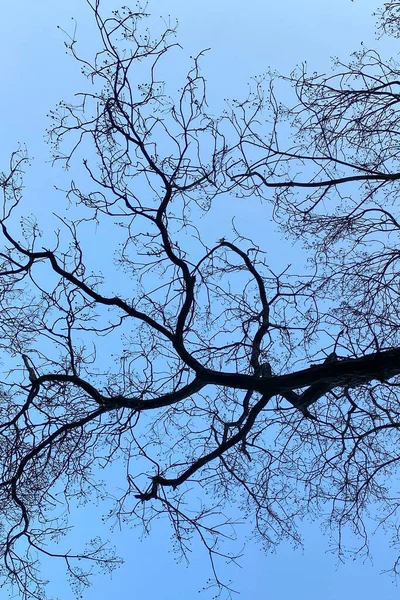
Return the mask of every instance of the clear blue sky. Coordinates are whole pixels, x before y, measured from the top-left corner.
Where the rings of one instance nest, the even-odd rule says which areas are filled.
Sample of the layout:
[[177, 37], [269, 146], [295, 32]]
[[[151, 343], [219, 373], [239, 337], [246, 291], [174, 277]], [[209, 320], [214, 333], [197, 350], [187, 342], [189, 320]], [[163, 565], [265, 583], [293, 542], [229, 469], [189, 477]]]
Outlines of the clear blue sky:
[[[324, 2], [320, 0], [283, 0], [279, 2], [264, 0], [172, 0], [167, 2], [152, 0], [147, 7], [156, 20], [160, 14], [180, 20], [179, 40], [183, 46], [182, 58], [209, 46], [212, 50], [203, 61], [203, 71], [208, 80], [211, 99], [217, 106], [221, 98], [244, 95], [249, 77], [265, 72], [269, 66], [283, 72], [287, 72], [306, 59], [311, 70], [327, 71], [330, 67], [329, 56], [336, 55], [344, 58], [363, 41], [368, 45], [374, 41], [374, 19], [370, 16], [378, 3], [370, 0]], [[48, 123], [46, 115], [59, 99], [67, 99], [82, 88], [79, 69], [70, 57], [66, 56], [62, 36], [56, 25], [68, 29], [72, 27], [71, 15], [78, 21], [78, 38], [86, 48], [95, 47], [89, 12], [83, 0], [40, 0], [33, 2], [16, 0], [2, 4], [0, 25], [0, 88], [2, 92], [0, 99], [0, 166], [19, 142], [25, 142], [31, 155], [37, 159], [26, 181], [25, 207], [45, 219], [46, 212], [54, 210], [50, 178], [58, 175], [43, 164], [49, 157], [42, 135]], [[399, 591], [388, 576], [379, 576], [381, 569], [389, 566], [388, 541], [379, 534], [374, 543], [376, 563], [353, 562], [338, 566], [335, 557], [325, 553], [329, 544], [328, 538], [322, 536], [317, 524], [304, 524], [305, 551], [295, 551], [283, 544], [275, 555], [265, 555], [256, 543], [249, 541], [242, 562], [242, 569], [230, 569], [227, 573], [241, 593], [240, 600], [261, 599], [335, 600], [361, 597], [365, 600], [381, 597], [390, 600], [398, 597]], [[88, 600], [138, 598], [171, 600], [212, 597], [210, 593], [197, 595], [209, 575], [207, 558], [199, 545], [194, 543], [191, 567], [174, 563], [167, 527], [161, 523], [154, 526], [151, 537], [138, 542], [138, 529], [109, 535], [126, 561], [122, 568], [114, 573], [112, 582], [106, 576], [95, 579], [93, 587], [83, 596]], [[79, 511], [79, 530], [85, 537], [98, 533], [99, 510], [86, 508]], [[58, 568], [54, 567], [53, 591], [61, 600], [71, 600], [73, 596], [69, 588], [58, 580]], [[104, 10], [118, 7], [118, 0], [104, 0]], [[243, 216], [253, 226], [256, 207]]]

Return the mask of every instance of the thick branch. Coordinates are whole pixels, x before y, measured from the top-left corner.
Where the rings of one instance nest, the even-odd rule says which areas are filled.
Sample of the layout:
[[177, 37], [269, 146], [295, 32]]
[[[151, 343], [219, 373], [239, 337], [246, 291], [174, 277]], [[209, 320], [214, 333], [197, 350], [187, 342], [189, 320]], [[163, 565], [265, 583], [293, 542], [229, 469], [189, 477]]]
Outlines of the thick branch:
[[266, 395], [282, 394], [288, 391], [305, 387], [318, 385], [324, 383], [331, 389], [338, 387], [356, 387], [374, 380], [385, 381], [400, 374], [400, 347], [389, 350], [370, 354], [357, 358], [350, 358], [331, 363], [326, 363], [284, 375], [273, 376], [268, 378], [261, 379], [248, 375], [222, 373], [205, 369], [197, 374], [201, 379], [214, 384], [245, 390], [252, 389]]
[[[302, 182], [294, 181], [276, 182], [270, 181], [257, 171], [248, 171], [248, 172], [231, 176], [232, 179], [244, 179], [257, 177], [262, 180], [264, 186], [271, 188], [294, 188], [298, 187], [303, 188], [308, 188], [331, 187], [342, 184], [354, 182], [371, 181], [377, 181], [390, 182], [400, 180], [400, 173], [380, 173], [382, 172], [366, 175], [358, 175], [335, 178], [331, 178], [327, 180]], [[311, 157], [310, 160], [314, 160]]]

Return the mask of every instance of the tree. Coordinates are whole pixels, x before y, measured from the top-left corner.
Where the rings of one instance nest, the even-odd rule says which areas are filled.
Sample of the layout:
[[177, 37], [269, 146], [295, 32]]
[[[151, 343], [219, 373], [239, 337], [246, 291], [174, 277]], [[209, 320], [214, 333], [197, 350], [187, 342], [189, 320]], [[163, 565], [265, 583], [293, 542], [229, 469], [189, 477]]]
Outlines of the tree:
[[[161, 513], [169, 515], [180, 550], [185, 554], [193, 534], [198, 534], [208, 550], [218, 585], [228, 588], [218, 577], [214, 559], [231, 554], [219, 542], [232, 534], [233, 522], [220, 516], [234, 496], [244, 515], [255, 515], [256, 533], [268, 547], [286, 539], [299, 540], [298, 523], [305, 516], [326, 512], [327, 525], [338, 532], [338, 552], [343, 556], [342, 533], [349, 526], [361, 539], [355, 554], [368, 551], [368, 520], [372, 517], [388, 528], [393, 527], [393, 544], [399, 544], [396, 526], [400, 498], [389, 484], [398, 464], [400, 357], [398, 263], [398, 105], [399, 66], [362, 47], [348, 65], [337, 61], [335, 72], [328, 76], [308, 75], [304, 68], [288, 77], [257, 78], [247, 99], [233, 102], [218, 118], [208, 112], [205, 80], [200, 70], [201, 54], [194, 58], [181, 91], [168, 93], [160, 73], [178, 47], [169, 24], [156, 36], [147, 29], [145, 10], [124, 8], [108, 17], [101, 16], [98, 0], [89, 1], [103, 45], [91, 61], [79, 56], [74, 36], [66, 43], [92, 85], [75, 103], [61, 102], [51, 114], [50, 138], [55, 162], [76, 173], [66, 193], [74, 217], [59, 215], [59, 228], [48, 245], [37, 221], [25, 217], [19, 230], [16, 218], [24, 213], [22, 175], [27, 156], [21, 150], [12, 154], [9, 171], [2, 174], [1, 345], [9, 370], [1, 384], [1, 480], [0, 487], [2, 572], [24, 597], [43, 598], [43, 585], [37, 565], [39, 555], [62, 557], [75, 585], [86, 586], [93, 564], [111, 570], [119, 561], [98, 539], [81, 552], [60, 551], [59, 538], [67, 529], [68, 507], [76, 502], [101, 500], [112, 507], [107, 516], [123, 523], [138, 519], [145, 524]], [[309, 259], [302, 271], [276, 270], [265, 250], [241, 234], [239, 222], [220, 240], [211, 244], [199, 218], [234, 195], [247, 203], [262, 199], [266, 222], [271, 216], [287, 235], [301, 241]], [[391, 1], [380, 11], [380, 30], [398, 35], [399, 3]], [[102, 481], [101, 471], [122, 468], [125, 488], [116, 497]], [[277, 99], [276, 83], [290, 86], [297, 99], [287, 107]], [[107, 242], [90, 251], [97, 238], [105, 231]]]

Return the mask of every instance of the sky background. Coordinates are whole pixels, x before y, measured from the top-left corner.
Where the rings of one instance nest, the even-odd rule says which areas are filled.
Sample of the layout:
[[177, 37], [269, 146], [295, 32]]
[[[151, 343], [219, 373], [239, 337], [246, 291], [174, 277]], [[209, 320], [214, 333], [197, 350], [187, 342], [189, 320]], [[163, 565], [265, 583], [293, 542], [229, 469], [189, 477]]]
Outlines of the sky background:
[[[310, 70], [327, 72], [330, 68], [330, 56], [337, 55], [344, 59], [363, 42], [367, 45], [374, 44], [375, 21], [371, 14], [377, 7], [377, 2], [369, 0], [324, 2], [320, 0], [283, 0], [271, 2], [267, 0], [152, 0], [147, 7], [156, 20], [162, 15], [180, 21], [178, 40], [184, 48], [176, 59], [184, 61], [204, 48], [212, 48], [203, 61], [203, 72], [208, 81], [210, 98], [216, 107], [222, 104], [222, 98], [245, 96], [247, 83], [251, 77], [264, 72], [271, 67], [285, 74], [306, 59]], [[46, 114], [61, 99], [71, 99], [72, 95], [84, 87], [78, 67], [65, 52], [62, 34], [56, 25], [70, 31], [74, 26], [72, 15], [78, 23], [78, 38], [82, 49], [97, 49], [90, 13], [83, 0], [38, 0], [34, 2], [16, 0], [2, 4], [0, 25], [0, 140], [0, 170], [6, 168], [10, 152], [23, 142], [36, 160], [26, 178], [25, 209], [41, 216], [52, 209], [57, 200], [51, 188], [57, 180], [57, 172], [48, 166], [49, 153], [43, 137], [48, 121]], [[368, 600], [378, 596], [390, 600], [398, 598], [399, 590], [388, 576], [380, 576], [380, 571], [391, 566], [388, 540], [379, 533], [373, 543], [375, 562], [350, 562], [340, 566], [335, 557], [328, 553], [329, 539], [323, 536], [317, 524], [304, 524], [305, 551], [293, 550], [283, 543], [275, 555], [265, 555], [260, 547], [249, 540], [240, 568], [227, 569], [226, 578], [232, 578], [242, 600], [249, 600], [255, 597], [267, 600], [298, 598], [334, 600], [358, 597]], [[139, 530], [109, 533], [125, 561], [124, 566], [113, 574], [113, 580], [99, 575], [84, 596], [88, 600], [138, 598], [172, 600], [180, 598], [211, 598], [211, 592], [197, 595], [210, 573], [206, 555], [199, 544], [194, 542], [191, 565], [175, 564], [166, 523], [155, 524], [150, 537], [139, 542]], [[79, 509], [77, 535], [92, 536], [99, 531], [99, 511], [90, 507]], [[73, 594], [61, 579], [62, 570], [53, 565], [51, 590], [63, 600], [72, 600]], [[104, 11], [118, 7], [118, 0], [103, 0]], [[381, 41], [384, 52], [391, 53], [394, 42]], [[247, 215], [249, 226], [253, 225], [254, 214], [250, 208]]]

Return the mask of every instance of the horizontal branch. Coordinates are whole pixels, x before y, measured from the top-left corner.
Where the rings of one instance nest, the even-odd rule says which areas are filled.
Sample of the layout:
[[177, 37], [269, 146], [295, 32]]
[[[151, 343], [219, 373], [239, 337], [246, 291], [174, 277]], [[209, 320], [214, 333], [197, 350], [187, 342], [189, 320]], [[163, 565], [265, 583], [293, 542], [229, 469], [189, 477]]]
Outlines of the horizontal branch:
[[[254, 177], [258, 177], [266, 187], [273, 188], [294, 188], [298, 187], [305, 188], [309, 188], [330, 187], [346, 183], [368, 181], [396, 181], [400, 179], [400, 173], [379, 173], [367, 175], [361, 175], [348, 176], [319, 181], [301, 182], [294, 181], [276, 182], [271, 182], [260, 173], [257, 171], [250, 171], [245, 173], [230, 176], [233, 179], [245, 179]], [[314, 160], [311, 157], [310, 160]]]
[[291, 390], [298, 389], [323, 383], [328, 385], [330, 390], [336, 387], [355, 387], [369, 382], [373, 380], [385, 381], [400, 374], [400, 347], [386, 351], [370, 354], [357, 358], [348, 358], [335, 362], [312, 366], [308, 368], [288, 374], [273, 376], [261, 379], [253, 376], [212, 371], [207, 369], [197, 373], [200, 379], [209, 383], [238, 389], [258, 391], [262, 394], [271, 395], [282, 394]]
[[35, 388], [46, 382], [70, 383], [80, 388], [84, 391], [97, 403], [106, 409], [126, 408], [137, 411], [150, 410], [164, 407], [175, 403], [189, 397], [193, 394], [199, 392], [207, 383], [197, 378], [190, 383], [175, 391], [158, 396], [157, 398], [144, 400], [145, 399], [134, 397], [130, 398], [122, 395], [110, 396], [105, 396], [95, 387], [85, 380], [75, 375], [59, 374], [46, 374], [37, 378], [34, 383]]

